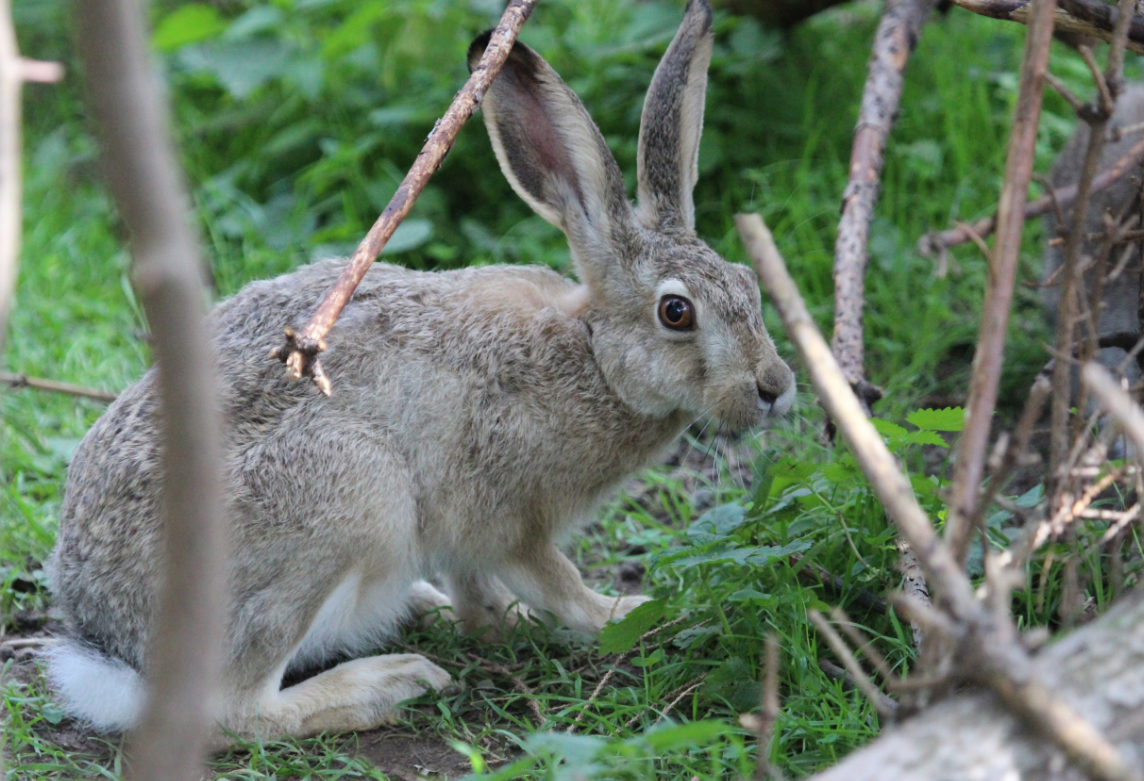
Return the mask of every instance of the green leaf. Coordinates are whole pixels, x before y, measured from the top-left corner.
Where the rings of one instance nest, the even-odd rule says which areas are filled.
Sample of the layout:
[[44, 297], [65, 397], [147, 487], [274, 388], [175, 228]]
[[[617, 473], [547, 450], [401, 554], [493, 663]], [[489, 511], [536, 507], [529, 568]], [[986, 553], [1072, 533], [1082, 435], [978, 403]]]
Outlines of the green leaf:
[[648, 731], [639, 740], [647, 746], [657, 752], [705, 744], [710, 742], [727, 731], [728, 727], [726, 722], [721, 720], [706, 720], [677, 725], [666, 724]]
[[600, 653], [605, 654], [623, 653], [634, 647], [641, 636], [662, 619], [666, 611], [664, 603], [658, 600], [651, 600], [637, 607], [621, 620], [617, 622], [611, 622], [605, 626], [600, 636]]
[[965, 419], [965, 413], [962, 407], [949, 407], [944, 409], [920, 409], [910, 413], [907, 417], [908, 422], [920, 429], [926, 431], [959, 432], [964, 429]]
[[398, 226], [382, 251], [383, 256], [396, 254], [412, 250], [421, 246], [431, 238], [433, 233], [433, 226], [430, 220], [422, 219], [407, 219]]
[[732, 503], [716, 507], [706, 512], [690, 525], [687, 531], [688, 536], [697, 544], [707, 544], [726, 537], [736, 530], [744, 523], [746, 515], [745, 510], [741, 505]]
[[902, 440], [906, 443], [913, 444], [934, 445], [942, 447], [948, 447], [948, 445], [942, 437], [933, 431], [924, 430], [911, 432]]
[[871, 422], [879, 434], [892, 440], [901, 440], [908, 434], [907, 430], [903, 427], [892, 422], [872, 417]]
[[152, 37], [152, 46], [160, 51], [170, 52], [183, 46], [216, 37], [227, 28], [226, 22], [214, 6], [203, 3], [191, 3], [180, 7], [163, 18], [158, 24]]

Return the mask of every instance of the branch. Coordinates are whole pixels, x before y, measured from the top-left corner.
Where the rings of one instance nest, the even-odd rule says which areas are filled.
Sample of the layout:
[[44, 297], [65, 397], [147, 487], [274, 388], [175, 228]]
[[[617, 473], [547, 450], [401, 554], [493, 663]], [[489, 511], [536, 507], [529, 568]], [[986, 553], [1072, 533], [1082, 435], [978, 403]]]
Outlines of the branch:
[[221, 484], [221, 422], [216, 410], [214, 361], [203, 309], [204, 299], [195, 237], [189, 227], [190, 205], [169, 140], [166, 112], [155, 72], [151, 69], [141, 7], [136, 0], [80, 0], [77, 5], [78, 37], [93, 108], [103, 132], [104, 161], [111, 190], [129, 234], [135, 269], [135, 282], [153, 333], [163, 424], [163, 506], [166, 558], [147, 664], [148, 700], [139, 726], [128, 742], [129, 778], [195, 781], [201, 778], [205, 744], [213, 722], [214, 691], [221, 665], [226, 576]]
[[866, 415], [809, 314], [768, 229], [758, 215], [739, 215], [734, 220], [762, 283], [811, 375], [812, 382], [898, 532], [911, 545], [930, 583], [936, 588], [945, 617], [930, 625], [951, 624], [944, 639], [952, 648], [950, 661], [963, 679], [985, 684], [999, 694], [1010, 711], [1055, 743], [1080, 768], [1105, 781], [1139, 781], [1139, 777], [1093, 726], [1057, 697], [1036, 677], [1009, 615], [999, 616], [978, 599], [969, 580], [920, 507], [911, 486]]
[[5, 384], [14, 389], [18, 389], [26, 387], [46, 391], [86, 398], [109, 403], [117, 398], [116, 394], [72, 384], [27, 376], [23, 374], [14, 374], [6, 372], [0, 372], [0, 383]]
[[[972, 240], [972, 235], [967, 228], [984, 239], [994, 232], [997, 222], [997, 216], [980, 219], [966, 226], [960, 226], [943, 231], [926, 234], [919, 239], [917, 246], [919, 252], [928, 255], [940, 253], [949, 248]], [[1094, 194], [1110, 187], [1130, 171], [1137, 170], [1144, 162], [1144, 140], [1141, 140], [1109, 168], [1093, 179], [1089, 194]], [[1077, 185], [1072, 185], [1058, 189], [1027, 204], [1023, 214], [1025, 220], [1048, 214], [1054, 210], [1054, 200], [1061, 210], [1067, 209], [1075, 202], [1077, 195]]]
[[949, 502], [949, 515], [945, 535], [959, 564], [965, 560], [989, 441], [993, 413], [996, 403], [1023, 229], [1028, 188], [1032, 173], [1036, 139], [1053, 30], [1052, 19], [1057, 0], [1041, 0], [1030, 23], [1019, 82], [1018, 97], [1008, 149], [1004, 180], [999, 200], [998, 231], [992, 252], [966, 412], [966, 424], [959, 441]]
[[509, 55], [520, 30], [538, 0], [511, 0], [493, 34], [483, 55], [464, 86], [457, 94], [443, 117], [438, 121], [414, 163], [383, 212], [359, 245], [336, 282], [327, 293], [316, 311], [300, 334], [287, 327], [285, 344], [270, 355], [287, 364], [289, 376], [295, 380], [310, 376], [325, 395], [330, 395], [332, 386], [322, 367], [318, 356], [326, 347], [326, 337], [362, 279], [451, 149], [460, 130], [472, 115]]
[[11, 15], [10, 0], [0, 0], [0, 356], [4, 348], [8, 313], [15, 287], [19, 257], [22, 224], [21, 145], [21, 88], [23, 77]]
[[853, 143], [848, 182], [844, 191], [834, 259], [835, 313], [832, 349], [844, 373], [868, 409], [881, 397], [881, 391], [864, 380], [863, 308], [864, 304], [864, 278], [868, 257], [868, 233], [877, 199], [884, 162], [884, 147], [898, 110], [903, 86], [903, 72], [920, 33], [921, 26], [938, 0], [888, 0], [876, 33]]
[[1122, 431], [1131, 440], [1137, 456], [1144, 455], [1144, 412], [1106, 369], [1097, 363], [1091, 362], [1085, 366], [1082, 372], [1082, 380], [1099, 402], [1115, 420]]
[[[1062, 0], [1061, 5], [1055, 12], [1054, 20], [1055, 30], [1059, 33], [1072, 33], [1099, 39], [1107, 42], [1112, 40], [1117, 13], [1098, 0]], [[1027, 24], [1033, 15], [1031, 8], [1034, 0], [952, 0], [956, 5], [983, 16]], [[1144, 54], [1144, 21], [1133, 19], [1130, 26], [1127, 48], [1135, 53]]]

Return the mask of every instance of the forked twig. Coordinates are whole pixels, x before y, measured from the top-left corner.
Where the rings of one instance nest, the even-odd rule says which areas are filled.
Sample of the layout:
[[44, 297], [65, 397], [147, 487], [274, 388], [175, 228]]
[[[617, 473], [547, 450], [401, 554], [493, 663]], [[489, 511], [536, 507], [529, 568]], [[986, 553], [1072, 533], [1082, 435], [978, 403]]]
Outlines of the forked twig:
[[272, 352], [271, 356], [286, 363], [289, 375], [296, 380], [309, 376], [325, 395], [330, 395], [332, 386], [320, 363], [319, 354], [326, 349], [326, 337], [362, 279], [451, 149], [460, 130], [471, 116], [507, 59], [523, 23], [527, 20], [538, 0], [511, 0], [496, 28], [480, 61], [441, 119], [437, 123], [415, 161], [387, 206], [357, 248], [338, 279], [326, 294], [315, 313], [300, 333], [287, 327], [285, 344]]

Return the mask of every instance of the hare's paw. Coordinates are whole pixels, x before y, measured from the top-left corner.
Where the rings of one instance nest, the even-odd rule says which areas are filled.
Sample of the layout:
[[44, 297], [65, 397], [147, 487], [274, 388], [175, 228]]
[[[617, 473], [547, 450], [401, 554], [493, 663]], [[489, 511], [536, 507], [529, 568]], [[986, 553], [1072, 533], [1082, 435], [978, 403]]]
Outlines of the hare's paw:
[[413, 618], [421, 628], [427, 628], [440, 618], [446, 621], [453, 622], [458, 620], [451, 606], [450, 598], [426, 581], [417, 581], [410, 589], [408, 596], [409, 609]]
[[620, 620], [637, 607], [651, 600], [651, 597], [640, 595], [622, 597], [615, 601], [615, 606], [610, 617], [613, 620]]

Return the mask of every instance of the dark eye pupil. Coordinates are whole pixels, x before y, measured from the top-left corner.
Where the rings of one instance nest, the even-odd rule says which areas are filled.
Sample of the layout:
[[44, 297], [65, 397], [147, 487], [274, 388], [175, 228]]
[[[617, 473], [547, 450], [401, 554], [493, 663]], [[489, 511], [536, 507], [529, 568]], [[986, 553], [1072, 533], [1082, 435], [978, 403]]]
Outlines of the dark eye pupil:
[[680, 299], [676, 298], [668, 301], [665, 307], [665, 315], [669, 322], [674, 323], [679, 323], [685, 316], [687, 312], [687, 304]]

